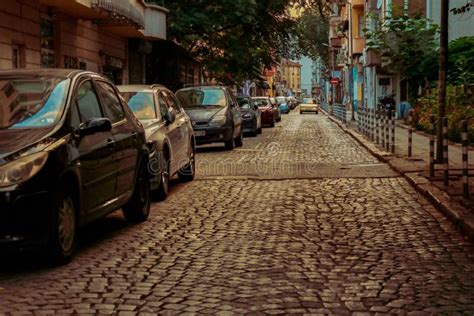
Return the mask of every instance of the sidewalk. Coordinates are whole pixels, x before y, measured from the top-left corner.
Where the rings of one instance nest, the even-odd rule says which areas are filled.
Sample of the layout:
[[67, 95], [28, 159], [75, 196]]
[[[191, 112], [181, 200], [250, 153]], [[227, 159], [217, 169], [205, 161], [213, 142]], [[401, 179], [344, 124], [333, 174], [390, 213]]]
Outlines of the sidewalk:
[[347, 124], [343, 124], [337, 118], [326, 115], [382, 161], [386, 162], [395, 170], [404, 176], [419, 192], [425, 196], [470, 237], [474, 239], [474, 149], [470, 147], [469, 152], [470, 198], [464, 200], [461, 180], [462, 154], [462, 147], [458, 144], [450, 143], [448, 151], [449, 163], [449, 185], [446, 191], [443, 186], [442, 165], [435, 165], [435, 178], [429, 178], [429, 136], [421, 132], [413, 132], [412, 139], [412, 157], [408, 157], [408, 128], [397, 121], [395, 131], [395, 154], [385, 151], [381, 144], [377, 145], [364, 136], [358, 131], [357, 120], [351, 121], [350, 111], [347, 115]]

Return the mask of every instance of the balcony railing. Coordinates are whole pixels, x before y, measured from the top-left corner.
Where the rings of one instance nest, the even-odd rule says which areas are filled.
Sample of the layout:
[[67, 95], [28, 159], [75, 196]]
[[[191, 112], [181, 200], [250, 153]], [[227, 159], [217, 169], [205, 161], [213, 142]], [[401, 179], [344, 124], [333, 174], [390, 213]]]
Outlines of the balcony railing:
[[92, 8], [93, 8], [99, 11], [106, 13], [109, 19], [99, 21], [100, 24], [111, 25], [131, 25], [139, 29], [143, 29], [145, 24], [144, 19], [144, 13], [139, 10], [136, 6], [137, 5], [132, 3], [128, 0], [91, 0]]

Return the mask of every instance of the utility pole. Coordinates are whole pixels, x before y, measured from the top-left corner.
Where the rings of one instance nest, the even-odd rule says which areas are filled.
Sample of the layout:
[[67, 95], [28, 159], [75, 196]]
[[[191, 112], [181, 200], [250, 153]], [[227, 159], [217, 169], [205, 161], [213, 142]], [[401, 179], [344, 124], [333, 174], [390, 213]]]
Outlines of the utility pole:
[[443, 144], [442, 121], [446, 111], [446, 86], [447, 82], [448, 60], [448, 43], [449, 41], [448, 36], [449, 8], [449, 0], [441, 0], [441, 15], [440, 38], [439, 68], [438, 87], [438, 95], [437, 99], [438, 103], [437, 130], [437, 142], [436, 159], [437, 163], [442, 163], [443, 159]]

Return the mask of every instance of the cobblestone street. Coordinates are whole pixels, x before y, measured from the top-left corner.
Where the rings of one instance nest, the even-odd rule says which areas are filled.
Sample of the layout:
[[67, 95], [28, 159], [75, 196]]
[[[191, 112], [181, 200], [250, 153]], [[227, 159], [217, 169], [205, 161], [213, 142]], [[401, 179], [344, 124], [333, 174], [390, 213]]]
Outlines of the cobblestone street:
[[0, 258], [0, 314], [46, 314], [95, 313], [133, 315], [195, 313], [245, 314], [349, 314], [357, 312], [406, 314], [474, 314], [474, 245], [463, 237], [448, 220], [386, 165], [379, 162], [354, 140], [323, 115], [300, 115], [296, 109], [272, 129], [264, 129], [262, 136], [245, 138], [243, 148], [227, 151], [220, 145], [199, 148], [197, 158], [198, 176], [194, 182], [183, 184], [175, 182], [166, 201], [153, 203], [149, 221], [139, 225], [128, 224], [119, 212], [82, 229], [78, 253], [70, 264], [52, 268], [31, 254]]

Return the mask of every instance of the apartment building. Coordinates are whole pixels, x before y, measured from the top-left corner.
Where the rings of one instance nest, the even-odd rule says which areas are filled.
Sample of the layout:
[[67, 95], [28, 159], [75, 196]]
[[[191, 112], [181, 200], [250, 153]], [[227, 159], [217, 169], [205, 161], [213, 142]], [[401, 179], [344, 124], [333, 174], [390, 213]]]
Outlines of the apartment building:
[[289, 60], [283, 59], [278, 67], [277, 74], [278, 87], [277, 91], [278, 95], [297, 95], [301, 94], [301, 69], [302, 65], [300, 63]]
[[135, 0], [2, 0], [0, 4], [0, 69], [17, 68], [69, 68], [89, 70], [105, 74], [117, 84], [145, 82], [145, 56], [150, 53], [150, 42], [166, 38], [166, 16], [167, 10], [151, 1]]

